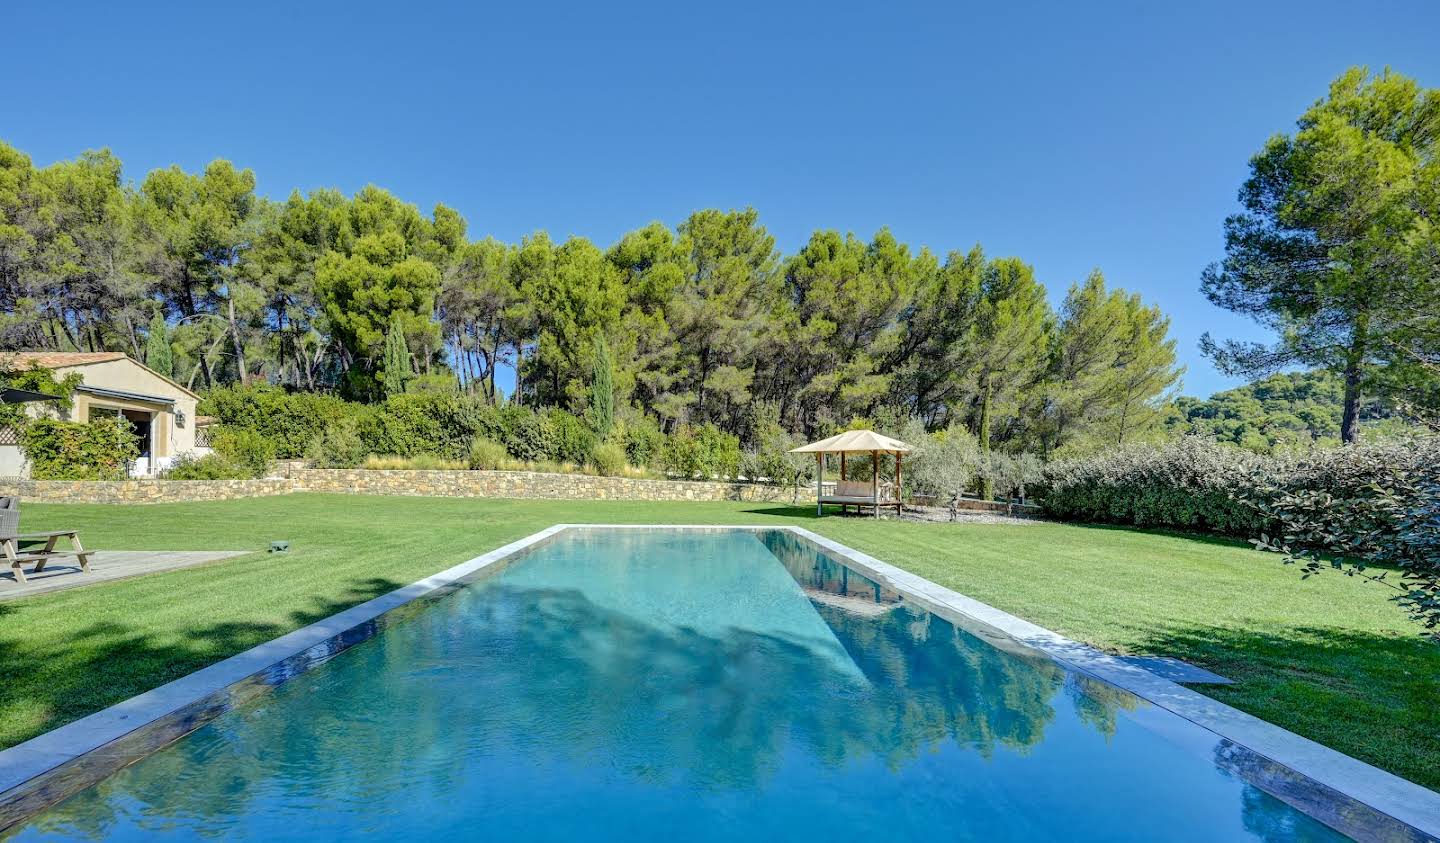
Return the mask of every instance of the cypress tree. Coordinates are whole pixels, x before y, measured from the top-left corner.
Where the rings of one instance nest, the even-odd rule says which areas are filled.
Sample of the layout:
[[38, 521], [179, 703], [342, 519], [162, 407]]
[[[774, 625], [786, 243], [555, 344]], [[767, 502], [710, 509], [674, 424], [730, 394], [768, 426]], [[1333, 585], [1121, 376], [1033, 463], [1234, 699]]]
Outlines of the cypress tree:
[[172, 349], [170, 345], [168, 327], [162, 312], [157, 310], [149, 324], [145, 346], [145, 366], [166, 377], [173, 377], [174, 361]]
[[614, 401], [613, 363], [606, 339], [603, 334], [597, 338], [592, 364], [591, 400], [590, 405], [592, 420], [596, 433], [602, 439], [608, 435], [613, 427]]
[[412, 380], [411, 358], [400, 322], [399, 314], [394, 314], [386, 334], [382, 360], [382, 386], [385, 398], [404, 393], [408, 381]]

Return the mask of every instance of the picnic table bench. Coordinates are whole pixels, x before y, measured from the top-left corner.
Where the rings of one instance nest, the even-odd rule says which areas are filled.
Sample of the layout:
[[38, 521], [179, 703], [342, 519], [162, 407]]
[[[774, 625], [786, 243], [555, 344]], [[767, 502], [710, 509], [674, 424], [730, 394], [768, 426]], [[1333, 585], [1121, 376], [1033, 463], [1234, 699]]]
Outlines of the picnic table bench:
[[[0, 550], [19, 584], [25, 584], [27, 580], [21, 564], [34, 563], [31, 575], [41, 573], [50, 559], [74, 557], [78, 560], [82, 571], [90, 572], [89, 559], [93, 552], [84, 549], [78, 536], [78, 530], [60, 530], [56, 531], [0, 535]], [[46, 539], [45, 547], [41, 550], [19, 549], [20, 540], [33, 540]], [[69, 539], [69, 550], [56, 550], [57, 541], [62, 537]]]

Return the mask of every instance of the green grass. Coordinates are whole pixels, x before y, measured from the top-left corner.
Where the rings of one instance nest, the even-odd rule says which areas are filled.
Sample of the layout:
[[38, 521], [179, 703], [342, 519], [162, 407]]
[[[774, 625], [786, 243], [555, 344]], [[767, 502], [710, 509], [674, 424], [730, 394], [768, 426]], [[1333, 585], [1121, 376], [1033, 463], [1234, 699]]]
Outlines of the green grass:
[[0, 746], [9, 746], [285, 632], [557, 522], [799, 524], [1059, 632], [1114, 652], [1173, 655], [1239, 680], [1235, 686], [1196, 686], [1198, 691], [1434, 789], [1440, 782], [1440, 646], [1424, 642], [1380, 587], [1334, 574], [1303, 581], [1277, 558], [1226, 541], [1120, 529], [1052, 524], [994, 525], [919, 524], [832, 517], [816, 521], [812, 510], [771, 504], [570, 502], [297, 495], [227, 502], [137, 506], [25, 504], [25, 529], [81, 528], [88, 547], [116, 549], [263, 549], [270, 539], [288, 539], [289, 555], [253, 554], [215, 564], [0, 603]]

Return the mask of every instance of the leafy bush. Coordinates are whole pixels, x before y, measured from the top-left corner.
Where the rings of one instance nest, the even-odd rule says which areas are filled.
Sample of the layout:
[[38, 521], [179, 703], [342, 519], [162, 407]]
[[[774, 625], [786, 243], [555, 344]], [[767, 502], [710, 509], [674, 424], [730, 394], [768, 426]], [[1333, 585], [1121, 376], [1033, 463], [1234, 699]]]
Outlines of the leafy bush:
[[629, 465], [640, 467], [654, 467], [659, 465], [661, 451], [666, 439], [654, 421], [646, 417], [625, 422], [622, 437]]
[[683, 426], [663, 444], [660, 455], [661, 467], [669, 474], [686, 479], [732, 478], [738, 475], [741, 457], [738, 437], [725, 433], [712, 425], [707, 424], [699, 427]]
[[1113, 449], [1089, 457], [1052, 462], [1045, 471], [1043, 506], [1049, 514], [1064, 519], [1208, 531], [1249, 538], [1265, 530], [1267, 519], [1256, 506], [1256, 492], [1271, 484], [1277, 475], [1278, 461], [1236, 448], [1219, 445], [1206, 437], [1188, 436], [1164, 445], [1137, 445]]
[[159, 475], [167, 480], [214, 480], [247, 479], [257, 476], [246, 468], [216, 454], [210, 454], [203, 456], [183, 455], [168, 468]]
[[353, 418], [341, 418], [313, 439], [305, 455], [312, 466], [319, 468], [354, 468], [362, 464], [370, 452], [360, 435], [358, 422]]
[[[1440, 437], [1413, 441], [1349, 447], [1312, 453], [1294, 463], [1278, 484], [1259, 489], [1256, 506], [1271, 521], [1275, 532], [1261, 534], [1254, 542], [1258, 548], [1283, 553], [1288, 564], [1299, 564], [1307, 577], [1331, 568], [1394, 588], [1393, 598], [1436, 639], [1440, 641]], [[1376, 564], [1399, 568], [1398, 583], [1387, 569], [1373, 574], [1369, 569]]]
[[513, 461], [504, 446], [499, 443], [484, 437], [476, 437], [471, 444], [468, 456], [468, 468], [476, 470], [501, 470]]
[[625, 473], [627, 466], [625, 449], [621, 444], [612, 440], [602, 443], [592, 449], [591, 462], [596, 473], [608, 477], [619, 476]]
[[799, 490], [813, 479], [815, 462], [812, 454], [792, 454], [788, 451], [798, 443], [783, 431], [772, 431], [761, 440], [754, 449], [746, 451], [742, 456], [740, 472], [749, 481], [766, 483], [791, 490], [793, 499], [798, 501]]
[[249, 384], [213, 388], [203, 398], [196, 409], [199, 414], [213, 416], [228, 430], [252, 430], [274, 443], [277, 457], [296, 458], [303, 456], [314, 441], [343, 418], [360, 416], [367, 411], [366, 406], [347, 402], [338, 397], [316, 393], [286, 391], [278, 387], [262, 384]]
[[590, 426], [576, 416], [559, 409], [551, 409], [546, 414], [546, 418], [554, 432], [555, 439], [554, 449], [546, 458], [565, 462], [583, 464], [589, 461], [596, 442], [596, 437]]
[[256, 431], [243, 429], [230, 430], [223, 428], [212, 437], [212, 446], [217, 456], [238, 468], [248, 477], [264, 477], [275, 457], [276, 447], [272, 442]]
[[127, 478], [130, 465], [139, 457], [138, 440], [128, 422], [119, 418], [108, 417], [88, 423], [65, 422], [51, 419], [35, 419], [20, 429], [20, 446], [30, 464], [32, 478], [48, 480], [118, 480]]
[[502, 440], [513, 457], [524, 462], [535, 462], [553, 459], [558, 449], [559, 435], [548, 417], [539, 415], [525, 408], [513, 408], [507, 415], [505, 422], [508, 429], [506, 437]]
[[477, 435], [487, 435], [496, 426], [492, 418], [496, 409], [480, 397], [463, 395], [451, 391], [396, 395], [373, 407], [361, 422], [361, 435], [372, 452], [408, 456], [424, 454], [455, 460], [466, 459], [471, 440]]

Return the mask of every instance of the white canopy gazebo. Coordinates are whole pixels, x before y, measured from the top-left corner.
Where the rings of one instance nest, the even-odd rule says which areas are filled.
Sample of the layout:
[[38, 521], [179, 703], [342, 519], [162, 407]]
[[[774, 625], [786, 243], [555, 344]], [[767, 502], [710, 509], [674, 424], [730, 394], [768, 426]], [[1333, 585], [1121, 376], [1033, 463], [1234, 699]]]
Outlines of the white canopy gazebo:
[[[853, 504], [858, 512], [861, 506], [872, 507], [877, 519], [882, 507], [894, 506], [898, 515], [901, 510], [902, 455], [911, 452], [912, 448], [904, 442], [867, 430], [851, 430], [823, 440], [792, 449], [790, 453], [815, 453], [817, 461], [816, 483], [817, 501], [817, 515], [823, 514], [823, 504], [839, 504], [844, 511]], [[872, 474], [869, 481], [849, 481], [846, 477], [846, 454], [869, 452], [872, 458]], [[840, 455], [840, 478], [832, 495], [824, 494], [824, 456], [828, 453]], [[881, 483], [879, 479], [879, 456], [881, 452], [893, 454], [895, 458], [895, 483]]]

